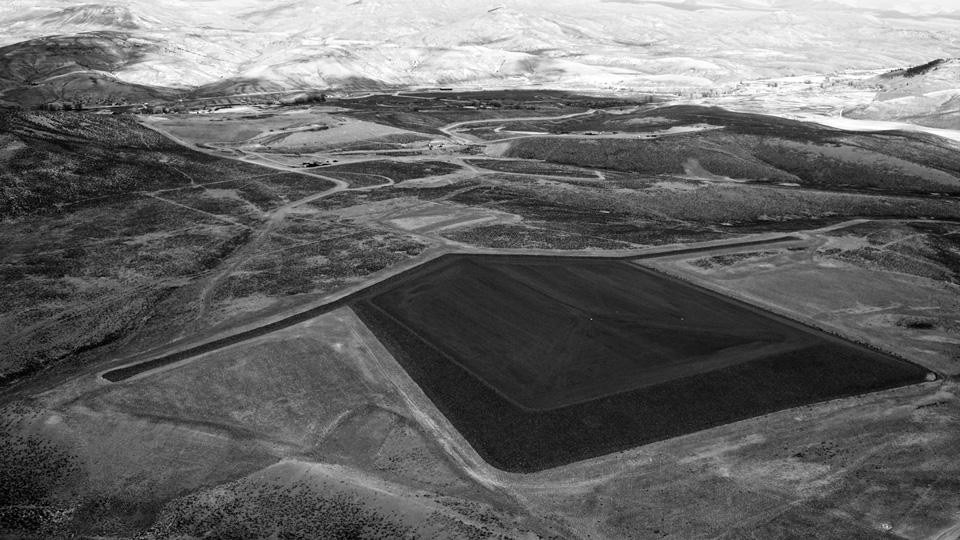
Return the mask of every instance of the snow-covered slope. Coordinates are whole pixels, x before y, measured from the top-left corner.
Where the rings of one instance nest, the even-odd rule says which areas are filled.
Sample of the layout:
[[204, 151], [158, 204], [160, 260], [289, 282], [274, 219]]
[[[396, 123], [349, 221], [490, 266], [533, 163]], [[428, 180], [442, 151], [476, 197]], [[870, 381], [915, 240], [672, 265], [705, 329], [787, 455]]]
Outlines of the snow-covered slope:
[[[922, 0], [909, 3], [857, 0], [487, 0], [108, 0], [84, 5], [68, 0], [36, 0], [26, 4], [17, 1], [0, 3], [0, 45], [7, 45], [3, 54], [20, 57], [41, 53], [48, 61], [60, 50], [36, 46], [48, 36], [111, 31], [151, 44], [149, 52], [112, 65], [109, 75], [124, 83], [180, 88], [221, 84], [234, 79], [293, 88], [364, 84], [392, 86], [467, 85], [493, 86], [542, 84], [572, 88], [610, 89], [679, 88], [703, 87], [743, 80], [918, 64], [937, 57], [960, 56], [960, 9], [954, 0]], [[73, 62], [76, 71], [100, 69], [94, 58], [89, 65]], [[39, 74], [31, 83], [45, 84]]]
[[871, 80], [878, 90], [875, 98], [872, 103], [855, 107], [845, 111], [845, 115], [854, 118], [878, 120], [899, 120], [932, 127], [954, 129], [960, 129], [960, 58], [937, 60], [918, 66], [881, 75]]

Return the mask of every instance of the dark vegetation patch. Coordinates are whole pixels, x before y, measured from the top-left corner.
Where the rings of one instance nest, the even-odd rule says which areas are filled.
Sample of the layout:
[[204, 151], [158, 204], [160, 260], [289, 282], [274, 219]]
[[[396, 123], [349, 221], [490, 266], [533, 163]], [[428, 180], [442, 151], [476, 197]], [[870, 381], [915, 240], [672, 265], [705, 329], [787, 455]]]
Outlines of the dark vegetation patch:
[[481, 100], [485, 105], [495, 106], [494, 101], [500, 101], [501, 106], [509, 107], [514, 105], [561, 104], [568, 106], [576, 105], [585, 109], [624, 106], [631, 106], [640, 103], [652, 103], [661, 99], [654, 95], [640, 96], [629, 99], [610, 97], [582, 95], [562, 90], [504, 89], [500, 90], [466, 91], [434, 92], [411, 92], [404, 95], [435, 99], [450, 100], [454, 103], [459, 102]]
[[914, 221], [907, 223], [865, 223], [830, 232], [833, 237], [850, 235], [865, 238], [870, 245], [850, 250], [839, 250], [829, 253], [824, 250], [822, 254], [868, 268], [880, 268], [888, 271], [904, 273], [935, 280], [960, 284], [960, 223], [951, 223]]
[[622, 114], [603, 113], [556, 120], [507, 123], [504, 128], [535, 131], [537, 126], [554, 134], [585, 132], [589, 131], [604, 132], [644, 133], [682, 125], [705, 125], [721, 127], [726, 131], [742, 135], [777, 136], [806, 141], [823, 141], [840, 131], [803, 122], [764, 115], [730, 111], [721, 108], [692, 105], [645, 106], [634, 112]]
[[[11, 401], [0, 407], [0, 526], [0, 536], [7, 538], [85, 538], [96, 537], [127, 538], [142, 537], [156, 520], [163, 505], [172, 498], [196, 487], [197, 483], [170, 482], [170, 478], [145, 477], [143, 471], [135, 470], [111, 476], [108, 482], [96, 486], [96, 478], [91, 484], [90, 454], [82, 451], [83, 442], [69, 435], [69, 429], [44, 429], [59, 417], [26, 401]], [[219, 483], [217, 475], [212, 475], [199, 484]], [[230, 462], [243, 461], [243, 457], [232, 451]]]
[[[480, 139], [484, 141], [495, 141], [504, 139], [515, 138], [518, 134], [503, 130], [499, 130], [499, 125], [481, 124], [483, 125], [469, 126], [458, 129], [457, 132]], [[534, 131], [538, 133], [543, 133], [542, 129], [533, 129], [529, 131]]]
[[755, 147], [754, 155], [763, 162], [794, 175], [802, 186], [826, 190], [868, 192], [911, 195], [918, 194], [960, 193], [960, 178], [935, 170], [917, 171], [901, 164], [896, 157], [890, 161], [885, 154], [848, 145], [839, 144], [833, 147], [842, 150], [846, 154], [832, 154], [828, 148], [772, 141]]
[[337, 221], [294, 220], [286, 223], [276, 234], [293, 241], [294, 245], [272, 244], [264, 248], [261, 254], [252, 258], [237, 269], [216, 291], [215, 298], [220, 303], [259, 294], [276, 297], [307, 293], [327, 292], [420, 254], [426, 246], [408, 236]]
[[787, 232], [816, 229], [838, 224], [848, 220], [850, 215], [837, 213], [832, 211], [826, 211], [823, 216], [817, 216], [807, 213], [800, 215], [788, 215], [784, 218], [779, 217], [755, 219], [723, 226], [723, 231], [746, 234], [772, 232]]
[[[920, 381], [925, 374], [921, 368], [776, 317], [621, 262], [454, 256], [413, 272], [387, 290], [353, 306], [437, 406], [487, 461], [502, 469], [518, 472], [541, 470], [777, 410]], [[561, 318], [554, 324], [537, 324], [545, 318]]]
[[642, 97], [628, 100], [578, 95], [560, 91], [543, 91], [503, 90], [505, 91], [416, 93], [399, 95], [377, 95], [356, 99], [337, 101], [336, 105], [351, 109], [347, 114], [358, 118], [417, 132], [442, 135], [438, 128], [454, 122], [490, 118], [512, 118], [516, 117], [564, 114], [583, 111], [593, 108], [628, 106], [655, 101], [654, 97]]
[[311, 206], [327, 211], [332, 211], [362, 204], [405, 197], [415, 197], [422, 200], [436, 200], [448, 198], [455, 194], [467, 191], [479, 185], [479, 181], [467, 180], [444, 186], [418, 187], [389, 187], [368, 191], [344, 191], [311, 203]]
[[160, 537], [266, 538], [271, 537], [296, 539], [333, 538], [405, 538], [414, 536], [412, 528], [397, 517], [369, 506], [359, 496], [335, 489], [322, 491], [305, 482], [282, 482], [241, 480], [217, 488], [217, 493], [199, 493], [183, 497], [168, 504], [151, 532]]
[[406, 157], [419, 156], [424, 154], [424, 152], [417, 150], [418, 151], [408, 150], [398, 150], [394, 151], [384, 151], [378, 152], [378, 156], [391, 157]]
[[541, 162], [518, 160], [469, 159], [467, 163], [474, 166], [497, 171], [524, 174], [559, 176], [575, 178], [588, 178], [593, 179], [597, 178], [593, 171], [546, 162]]
[[120, 492], [115, 494], [88, 495], [75, 508], [73, 518], [69, 524], [69, 530], [73, 535], [88, 536], [108, 536], [135, 537], [140, 535], [153, 524], [166, 501], [156, 499], [150, 493], [144, 494], [133, 492]]
[[879, 77], [885, 79], [899, 77], [914, 77], [928, 73], [946, 62], [946, 59], [936, 59], [929, 62], [904, 69], [897, 69], [883, 74]]
[[[374, 160], [329, 166], [322, 169], [323, 174], [338, 178], [341, 173], [346, 173], [345, 181], [352, 182], [358, 174], [369, 175], [376, 177], [386, 177], [398, 183], [409, 180], [434, 176], [441, 176], [461, 170], [459, 166], [444, 161], [420, 161], [408, 162], [389, 160]], [[379, 185], [387, 181], [383, 178], [379, 178]]]
[[931, 319], [914, 317], [899, 319], [896, 324], [899, 326], [911, 329], [924, 330], [928, 330], [936, 328], [938, 325], [936, 321]]
[[873, 151], [879, 154], [890, 155], [911, 162], [952, 174], [956, 173], [959, 162], [954, 145], [937, 136], [919, 132], [904, 133], [894, 132], [860, 134], [856, 133], [848, 133], [844, 135], [844, 141], [851, 146]]
[[[615, 107], [654, 103], [660, 99], [655, 96], [644, 96], [628, 99], [614, 97], [588, 96], [557, 90], [507, 90], [452, 92], [406, 92], [400, 95], [383, 94], [370, 96], [358, 99], [342, 100], [337, 102], [338, 106], [362, 110], [383, 107], [396, 107], [428, 108], [454, 113], [459, 112], [476, 114], [499, 109], [523, 109], [527, 110], [552, 109], [567, 107], [583, 109]], [[464, 107], [476, 107], [471, 110]]]
[[[150, 152], [148, 145], [156, 143], [160, 152], [174, 150], [152, 133], [138, 132], [127, 122], [89, 115], [40, 113], [3, 114], [7, 150], [0, 161], [0, 218], [8, 218], [41, 211], [53, 211], [69, 203], [138, 191], [170, 188], [189, 184], [189, 179], [172, 167], [157, 167], [159, 153]], [[124, 142], [110, 129], [114, 127], [132, 137]], [[144, 135], [144, 141], [139, 140], [138, 134]]]
[[283, 153], [298, 151], [295, 153], [315, 151], [319, 149], [307, 144], [290, 145], [285, 144], [287, 137], [301, 133], [319, 132], [330, 129], [330, 125], [313, 125], [299, 127], [293, 131], [281, 131], [260, 137], [256, 143], [263, 146], [266, 151]]
[[378, 151], [400, 149], [411, 143], [429, 140], [430, 138], [420, 134], [412, 133], [401, 133], [399, 134], [392, 134], [372, 139], [366, 139], [351, 143], [339, 145], [337, 150], [344, 151]]
[[855, 217], [904, 218], [923, 216], [951, 219], [960, 214], [960, 204], [956, 201], [915, 197], [871, 196], [848, 193], [817, 192], [806, 190], [745, 185], [713, 184], [691, 191], [649, 190], [640, 192], [637, 197], [628, 199], [641, 206], [673, 218], [697, 223], [728, 224], [725, 230], [742, 230], [746, 232], [760, 232], [766, 230], [794, 230], [820, 226]]
[[870, 198], [847, 194], [811, 193], [794, 190], [785, 191], [747, 186], [709, 186], [690, 191], [645, 189], [629, 193], [599, 189], [560, 189], [542, 185], [504, 184], [492, 182], [451, 195], [450, 201], [473, 206], [484, 206], [520, 215], [532, 226], [631, 243], [652, 245], [717, 239], [727, 235], [768, 231], [790, 231], [823, 226], [842, 221], [845, 217], [871, 215], [914, 215], [928, 211], [941, 215], [952, 215], [958, 211], [957, 206], [949, 203], [915, 200], [903, 203], [895, 199]]
[[655, 117], [663, 117], [682, 125], [703, 124], [723, 126], [724, 130], [742, 135], [777, 136], [797, 140], [815, 142], [825, 142], [835, 135], [844, 133], [842, 131], [805, 122], [766, 115], [731, 111], [717, 107], [707, 107], [691, 105], [678, 105], [657, 108], [644, 111], [640, 116]]
[[701, 268], [708, 269], [727, 267], [746, 260], [767, 257], [779, 254], [779, 251], [756, 251], [752, 252], [743, 252], [718, 255], [695, 260], [689, 263]]
[[[281, 173], [279, 174], [259, 177], [254, 181], [256, 185], [263, 186], [287, 201], [295, 201], [333, 188], [334, 184], [321, 178], [297, 173]], [[250, 200], [245, 195], [245, 199]]]
[[940, 281], [954, 281], [956, 277], [935, 263], [896, 251], [866, 247], [853, 250], [846, 250], [834, 256], [835, 258], [867, 268], [884, 270], [903, 273]]
[[652, 174], [679, 174], [684, 172], [691, 159], [713, 174], [738, 179], [769, 183], [781, 182], [828, 190], [851, 191], [867, 190], [893, 194], [960, 193], [960, 157], [943, 143], [928, 136], [896, 132], [872, 133], [851, 133], [806, 123], [760, 115], [736, 113], [720, 109], [689, 106], [676, 106], [656, 109], [635, 115], [624, 115], [616, 120], [606, 119], [608, 123], [617, 121], [628, 127], [630, 121], [649, 117], [668, 119], [682, 125], [707, 124], [723, 127], [719, 129], [649, 139], [527, 138], [512, 142], [506, 156], [550, 161], [562, 164]]
[[452, 240], [477, 246], [506, 249], [563, 249], [567, 250], [600, 249], [628, 249], [630, 245], [618, 241], [580, 235], [563, 231], [542, 229], [531, 226], [498, 224], [464, 230], [460, 229], [444, 233], [443, 236]]
[[545, 189], [541, 186], [505, 185], [494, 184], [481, 186], [452, 195], [449, 200], [471, 206], [485, 206], [522, 216], [526, 223], [536, 228], [554, 230], [561, 233], [594, 238], [593, 243], [600, 241], [634, 244], [659, 244], [679, 241], [708, 240], [723, 236], [709, 227], [675, 220], [663, 220], [661, 216], [637, 205], [626, 205], [616, 202], [616, 195], [610, 194]]
[[[278, 172], [274, 174], [269, 173], [246, 180], [207, 183], [202, 187], [209, 189], [236, 190], [239, 197], [239, 202], [262, 212], [273, 210], [289, 202], [296, 201], [333, 188], [335, 184], [327, 180], [309, 175], [294, 173]], [[183, 189], [188, 190], [194, 188], [188, 187]], [[160, 196], [167, 196], [163, 192]]]
[[650, 141], [629, 139], [601, 139], [531, 138], [514, 141], [506, 155], [510, 157], [544, 160], [562, 164], [631, 172], [643, 174], [681, 174], [685, 172], [685, 164], [694, 159], [704, 168], [713, 174], [738, 179], [751, 179], [772, 182], [795, 182], [797, 178], [785, 172], [753, 159], [741, 149], [732, 151], [712, 145], [701, 135], [690, 134], [673, 136]]
[[191, 282], [217, 266], [247, 241], [251, 230], [169, 203], [148, 198], [139, 198], [120, 202], [109, 201], [64, 214], [26, 217], [0, 225], [0, 240], [7, 248], [0, 259], [0, 312], [5, 316], [0, 334], [0, 376], [3, 380], [25, 375], [71, 357], [79, 365], [81, 353], [123, 343], [131, 335], [149, 333], [181, 317], [191, 309], [190, 300], [183, 297]]
[[[277, 197], [297, 197], [332, 187], [329, 182], [296, 174], [271, 174], [261, 167], [211, 156], [184, 148], [137, 124], [131, 118], [73, 113], [7, 112], [2, 114], [3, 129], [0, 140], [0, 219], [30, 214], [69, 210], [76, 206], [96, 204], [108, 198], [228, 180], [239, 181], [256, 178], [261, 186]], [[265, 195], [260, 193], [254, 196], [261, 201]]]
[[245, 201], [250, 207], [255, 209], [260, 212], [265, 212], [281, 206], [286, 200], [276, 190], [265, 184], [256, 180], [248, 180], [246, 181], [231, 181], [221, 182], [205, 186], [207, 189], [234, 190], [242, 201]]
[[515, 136], [509, 132], [540, 132], [544, 131], [554, 134], [570, 134], [574, 133], [583, 134], [590, 132], [621, 133], [642, 133], [662, 130], [678, 124], [678, 120], [645, 115], [643, 110], [627, 114], [609, 114], [602, 112], [595, 114], [562, 119], [526, 121], [507, 121], [503, 123], [501, 132], [485, 134], [484, 138], [499, 138]]
[[221, 159], [185, 149], [123, 117], [77, 114], [8, 112], [0, 134], [0, 213], [4, 219], [0, 224], [0, 323], [0, 383], [58, 366], [71, 369], [110, 351], [162, 342], [191, 322], [197, 307], [197, 281], [246, 244], [264, 211], [333, 186], [329, 181]]
[[160, 201], [169, 201], [197, 211], [206, 214], [223, 218], [223, 220], [247, 227], [254, 227], [262, 221], [262, 217], [258, 208], [244, 200], [230, 197], [216, 196], [203, 187], [192, 187], [168, 191], [156, 196]]
[[[523, 180], [516, 176], [500, 179], [488, 174], [483, 185], [451, 195], [451, 201], [469, 205], [482, 205], [521, 215], [526, 219], [548, 221], [565, 230], [587, 226], [598, 232], [597, 225], [622, 223], [647, 224], [653, 223], [662, 228], [714, 229], [721, 225], [724, 232], [755, 232], [765, 230], [793, 230], [824, 225], [850, 217], [877, 217], [882, 218], [926, 216], [952, 220], [960, 215], [960, 202], [949, 199], [861, 195], [853, 193], [822, 192], [799, 189], [727, 183], [704, 183], [691, 190], [662, 189], [656, 186], [658, 178], [638, 178], [634, 189], [604, 189], [603, 185], [579, 186], [575, 189]], [[625, 181], [619, 178], [612, 183], [623, 185]]]
[[410, 105], [403, 108], [392, 108], [380, 110], [354, 106], [353, 110], [344, 114], [352, 116], [359, 119], [430, 135], [445, 135], [440, 129], [448, 123], [427, 113], [421, 112], [419, 107]]
[[[849, 443], [844, 445], [850, 455], [832, 458], [850, 466], [850, 472], [836, 488], [824, 494], [812, 508], [818, 516], [831, 513], [826, 509], [837, 508], [850, 513], [871, 516], [874, 523], [893, 513], [902, 516], [901, 520], [914, 523], [919, 536], [931, 536], [955, 524], [955, 518], [948, 509], [960, 503], [960, 478], [951, 473], [957, 469], [950, 467], [940, 470], [921, 464], [943, 452], [951, 452], [957, 443], [945, 437], [919, 445], [901, 446], [895, 445], [887, 451], [871, 455], [867, 460], [855, 458], [858, 454], [851, 452]], [[871, 421], [864, 419], [861, 434], [867, 433], [874, 434], [864, 450], [873, 451], [890, 438], [881, 434], [897, 433], [904, 437], [923, 437], [923, 432], [918, 430], [916, 421], [887, 419]], [[934, 411], [927, 409], [926, 413], [944, 423], [957, 421], [956, 409], [947, 408]], [[924, 494], [939, 502], [935, 506], [918, 508], [914, 503]], [[863, 534], [842, 535], [848, 537], [869, 537], [875, 534], [865, 530]], [[808, 455], [804, 459], [823, 462], [827, 460]], [[762, 531], [766, 538], [768, 532], [775, 537], [777, 530]], [[819, 518], [809, 515], [811, 521]], [[785, 528], [794, 523], [786, 522]]]
[[525, 228], [480, 228], [450, 232], [452, 239], [485, 246], [506, 245], [521, 247], [543, 247], [546, 231], [557, 231], [556, 247], [565, 249], [573, 238], [595, 238], [591, 243], [605, 240], [648, 245], [716, 239], [727, 235], [771, 231], [789, 231], [821, 227], [855, 217], [908, 218], [926, 216], [942, 219], [960, 218], [960, 203], [949, 198], [901, 197], [807, 190], [795, 188], [749, 184], [689, 182], [691, 189], [665, 189], [657, 186], [660, 181], [678, 182], [672, 177], [607, 172], [607, 181], [563, 180], [543, 182], [532, 176], [487, 174], [475, 180], [442, 187], [421, 189], [386, 188], [364, 193], [340, 193], [312, 204], [319, 208], [331, 211], [355, 205], [408, 196], [428, 200], [444, 199], [468, 206], [482, 206], [522, 216]]
[[56, 534], [69, 517], [68, 497], [83, 477], [79, 458], [60, 441], [43, 437], [21, 428], [37, 418], [38, 411], [21, 402], [12, 402], [4, 405], [0, 412], [0, 535], [10, 535], [14, 537], [26, 531], [43, 536]]
[[[483, 206], [522, 216], [526, 225], [541, 229], [553, 230], [628, 243], [653, 245], [714, 239], [733, 234], [769, 231], [788, 231], [820, 227], [855, 217], [909, 217], [921, 215], [942, 218], [951, 218], [960, 215], [960, 204], [951, 200], [868, 196], [849, 193], [834, 193], [738, 184], [706, 184], [690, 190], [661, 189], [656, 187], [657, 178], [638, 177], [633, 184], [635, 188], [613, 188], [632, 182], [627, 178], [610, 179], [611, 185], [593, 184], [573, 188], [536, 181], [535, 177], [485, 175], [482, 183], [471, 188], [455, 190], [447, 197], [450, 201], [470, 206]], [[481, 229], [477, 234], [482, 246], [484, 233]], [[470, 237], [457, 233], [462, 240]]]
[[385, 185], [390, 185], [390, 178], [365, 173], [355, 172], [342, 172], [325, 173], [329, 176], [337, 179], [346, 182], [349, 188], [362, 188]]

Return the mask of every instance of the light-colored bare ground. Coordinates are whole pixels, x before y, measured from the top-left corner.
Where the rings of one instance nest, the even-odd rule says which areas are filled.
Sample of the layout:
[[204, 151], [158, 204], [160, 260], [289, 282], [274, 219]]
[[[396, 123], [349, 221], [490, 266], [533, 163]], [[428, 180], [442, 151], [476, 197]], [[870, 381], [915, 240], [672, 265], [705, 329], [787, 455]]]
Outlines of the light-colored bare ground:
[[286, 130], [262, 134], [250, 142], [258, 146], [269, 147], [273, 151], [291, 152], [312, 151], [320, 149], [332, 149], [353, 145], [366, 140], [370, 140], [392, 135], [411, 135], [412, 132], [375, 123], [340, 117], [327, 117], [315, 126]]
[[379, 222], [404, 230], [426, 234], [472, 225], [500, 223], [517, 223], [521, 217], [491, 209], [471, 207], [443, 201], [441, 202], [419, 202], [407, 207], [393, 210], [378, 218]]

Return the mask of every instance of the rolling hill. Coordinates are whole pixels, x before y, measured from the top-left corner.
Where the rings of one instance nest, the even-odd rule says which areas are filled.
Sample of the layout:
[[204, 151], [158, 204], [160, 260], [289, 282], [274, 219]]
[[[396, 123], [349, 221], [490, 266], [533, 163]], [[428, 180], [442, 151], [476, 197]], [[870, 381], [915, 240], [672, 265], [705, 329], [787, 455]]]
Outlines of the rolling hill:
[[937, 128], [960, 129], [960, 57], [951, 59], [939, 59], [914, 67], [896, 70], [876, 77], [871, 81], [881, 89], [872, 103], [844, 111], [847, 117], [875, 120], [892, 120], [903, 121]]

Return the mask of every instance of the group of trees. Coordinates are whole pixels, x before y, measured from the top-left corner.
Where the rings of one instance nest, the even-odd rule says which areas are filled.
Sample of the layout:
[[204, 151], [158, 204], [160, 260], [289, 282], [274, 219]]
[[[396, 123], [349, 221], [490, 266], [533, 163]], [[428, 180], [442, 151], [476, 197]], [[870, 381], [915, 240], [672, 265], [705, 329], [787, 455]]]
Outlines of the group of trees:
[[317, 103], [322, 103], [326, 101], [326, 96], [323, 92], [305, 92], [280, 98], [277, 102], [282, 105], [295, 105]]
[[42, 104], [37, 107], [39, 110], [54, 111], [60, 111], [83, 110], [84, 107], [81, 101], [56, 101]]
[[[201, 105], [186, 106], [182, 98], [179, 104], [145, 104], [140, 105], [129, 103], [122, 99], [102, 99], [94, 102], [92, 108], [109, 107], [121, 113], [157, 114], [166, 113], [178, 113], [201, 108], [206, 110], [208, 106]], [[309, 91], [281, 97], [265, 97], [259, 101], [281, 105], [299, 105], [325, 102], [327, 98], [326, 94], [316, 91]], [[74, 99], [60, 99], [39, 104], [33, 107], [37, 110], [48, 111], [79, 111], [91, 108], [84, 104], [92, 100], [82, 97], [78, 97]], [[240, 99], [241, 104], [256, 101], [249, 98]]]

